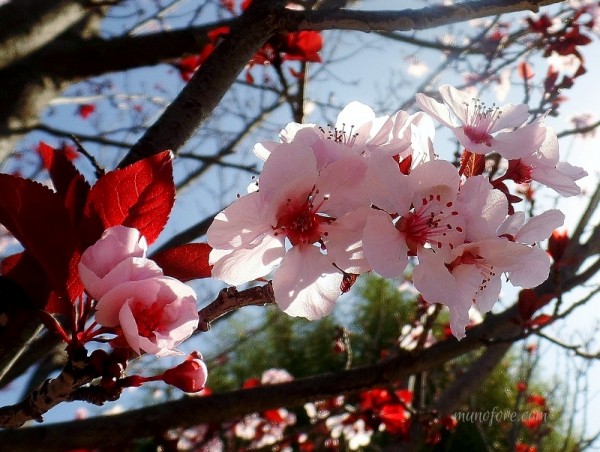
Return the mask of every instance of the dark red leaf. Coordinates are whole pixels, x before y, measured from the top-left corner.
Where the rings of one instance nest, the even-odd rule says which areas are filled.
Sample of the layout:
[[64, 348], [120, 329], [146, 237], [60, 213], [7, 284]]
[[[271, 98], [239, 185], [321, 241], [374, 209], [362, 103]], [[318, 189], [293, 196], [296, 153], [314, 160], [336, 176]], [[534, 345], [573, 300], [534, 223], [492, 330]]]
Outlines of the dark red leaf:
[[165, 275], [173, 277], [185, 282], [190, 280], [202, 278], [210, 277], [212, 266], [209, 265], [208, 260], [209, 254], [212, 249], [207, 243], [192, 243], [183, 245], [163, 251], [153, 256], [152, 259], [162, 268]]
[[521, 320], [528, 321], [538, 309], [544, 306], [554, 298], [554, 294], [545, 294], [538, 296], [533, 289], [524, 289], [519, 292], [518, 301], [518, 308]]
[[46, 187], [36, 182], [5, 174], [0, 174], [0, 221], [24, 247], [27, 252], [43, 270], [47, 276], [53, 289], [60, 294], [66, 294], [66, 288], [73, 284], [70, 296], [76, 296], [77, 289], [78, 275], [72, 271], [77, 245], [77, 236], [67, 211], [60, 196]]
[[[102, 229], [117, 225], [121, 225], [137, 228], [146, 239], [149, 244], [154, 242], [166, 224], [174, 202], [175, 192], [171, 155], [170, 151], [165, 151], [139, 161], [122, 169], [109, 172], [102, 176], [90, 190], [84, 214], [91, 223], [90, 228], [96, 229], [98, 225], [94, 223], [95, 218], [99, 220]], [[98, 239], [103, 230], [94, 230], [92, 234]]]
[[459, 172], [462, 176], [463, 175], [468, 178], [474, 176], [483, 174], [485, 167], [485, 156], [478, 154], [473, 153], [465, 149], [461, 157], [461, 164]]
[[49, 172], [56, 191], [64, 200], [65, 205], [70, 215], [73, 224], [77, 224], [82, 214], [90, 187], [83, 177], [71, 162], [72, 156], [67, 154], [65, 150], [57, 150], [41, 141], [38, 146], [37, 151], [41, 156], [44, 166]]

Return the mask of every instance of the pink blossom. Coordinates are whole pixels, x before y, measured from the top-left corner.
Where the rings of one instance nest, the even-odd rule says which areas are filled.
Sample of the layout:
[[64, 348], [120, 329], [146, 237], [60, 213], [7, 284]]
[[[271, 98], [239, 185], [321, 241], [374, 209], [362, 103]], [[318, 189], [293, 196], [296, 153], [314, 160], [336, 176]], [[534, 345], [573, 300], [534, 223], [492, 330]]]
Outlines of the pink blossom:
[[554, 190], [561, 195], [567, 197], [578, 195], [581, 193], [581, 188], [574, 182], [588, 175], [583, 168], [574, 166], [566, 162], [559, 161], [559, 145], [557, 136], [551, 127], [545, 127], [546, 131], [546, 136], [539, 150], [531, 154], [523, 156], [517, 161], [511, 161], [511, 165], [508, 170], [509, 174], [517, 175], [521, 178], [514, 181], [518, 183], [527, 182], [534, 180], [541, 183]]
[[[348, 154], [350, 148], [355, 155], [367, 156], [376, 150], [396, 155], [406, 149], [410, 144], [401, 134], [401, 130], [406, 126], [409, 116], [405, 111], [400, 111], [391, 116], [385, 116], [377, 117], [371, 108], [359, 102], [354, 101], [348, 104], [338, 115], [335, 127], [324, 128], [313, 124], [307, 124], [289, 123], [280, 134], [280, 140], [284, 143], [299, 142], [312, 148], [315, 154], [319, 168]], [[256, 144], [254, 153], [265, 161], [279, 143], [269, 141]]]
[[375, 271], [386, 277], [398, 277], [407, 265], [409, 255], [417, 255], [418, 250], [423, 247], [432, 247], [439, 255], [450, 256], [454, 247], [463, 243], [464, 231], [464, 224], [455, 207], [460, 179], [457, 169], [448, 162], [440, 160], [425, 162], [417, 166], [406, 176], [400, 173], [394, 161], [386, 156], [374, 157], [373, 162], [379, 161], [378, 165], [371, 165], [367, 174], [367, 185], [370, 189], [371, 203], [378, 208], [372, 212], [366, 223], [363, 240], [364, 253], [369, 263]]
[[209, 243], [213, 248], [209, 260], [213, 266], [212, 275], [234, 286], [266, 275], [278, 266], [272, 281], [276, 300], [283, 311], [291, 315], [316, 319], [330, 313], [341, 292], [342, 271], [358, 273], [368, 268], [360, 247], [360, 231], [366, 220], [347, 212], [358, 202], [352, 198], [353, 182], [362, 180], [365, 169], [361, 157], [349, 155], [334, 162], [319, 170], [315, 155], [311, 148], [295, 142], [291, 144], [280, 144], [268, 158], [259, 181], [259, 191], [240, 198], [216, 217], [207, 234]]
[[105, 293], [96, 306], [96, 322], [106, 327], [120, 327], [129, 346], [138, 354], [144, 352], [162, 356], [181, 354], [174, 348], [190, 336], [197, 327], [198, 321], [195, 292], [188, 286], [176, 279], [164, 276], [156, 276], [146, 279], [123, 282]]
[[152, 261], [145, 258], [147, 249], [146, 239], [134, 228], [117, 225], [107, 229], [96, 243], [85, 250], [78, 265], [80, 277], [88, 293], [98, 300], [111, 288], [123, 282], [142, 279], [162, 275], [162, 270]]
[[459, 339], [465, 336], [464, 330], [469, 321], [469, 308], [474, 304], [481, 313], [489, 312], [498, 299], [501, 287], [501, 276], [505, 272], [512, 284], [526, 288], [538, 286], [548, 277], [550, 261], [545, 251], [530, 244], [547, 238], [564, 220], [564, 215], [557, 211], [549, 211], [524, 224], [524, 214], [520, 213], [507, 217], [508, 203], [504, 195], [493, 188], [484, 176], [476, 176], [468, 179], [462, 187], [458, 199], [459, 210], [466, 220], [465, 243], [454, 248], [451, 253], [453, 260], [449, 264], [429, 249], [421, 249], [418, 255], [419, 263], [413, 274], [414, 284], [428, 302], [438, 302], [447, 305], [450, 310], [450, 322], [453, 333]]
[[442, 124], [451, 129], [457, 139], [465, 148], [474, 153], [484, 154], [495, 151], [508, 159], [520, 158], [524, 155], [530, 154], [540, 146], [545, 136], [545, 132], [538, 123], [524, 125], [528, 117], [528, 106], [524, 104], [517, 105], [507, 104], [501, 107], [488, 107], [477, 99], [473, 99], [464, 93], [449, 85], [443, 85], [439, 88], [444, 105], [421, 93], [416, 94], [416, 101], [421, 108]]

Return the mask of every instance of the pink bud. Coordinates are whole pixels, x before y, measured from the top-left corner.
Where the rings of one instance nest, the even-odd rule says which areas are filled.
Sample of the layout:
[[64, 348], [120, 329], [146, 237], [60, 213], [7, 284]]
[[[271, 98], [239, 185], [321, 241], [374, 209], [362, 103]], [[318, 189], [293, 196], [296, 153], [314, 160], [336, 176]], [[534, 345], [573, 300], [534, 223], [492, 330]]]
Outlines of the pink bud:
[[204, 387], [207, 380], [207, 368], [201, 356], [198, 352], [194, 352], [188, 356], [184, 362], [177, 366], [164, 372], [162, 380], [166, 383], [176, 387], [186, 392], [200, 392]]

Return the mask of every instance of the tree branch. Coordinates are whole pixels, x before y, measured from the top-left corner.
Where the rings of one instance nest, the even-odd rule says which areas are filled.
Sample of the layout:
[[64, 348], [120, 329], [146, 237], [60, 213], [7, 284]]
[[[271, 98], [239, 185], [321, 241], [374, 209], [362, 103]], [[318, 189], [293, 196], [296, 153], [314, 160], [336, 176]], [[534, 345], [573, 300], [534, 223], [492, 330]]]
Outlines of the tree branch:
[[456, 3], [451, 5], [426, 7], [418, 9], [407, 9], [400, 11], [370, 11], [344, 10], [307, 11], [300, 13], [305, 15], [303, 21], [297, 22], [298, 12], [291, 11], [287, 12], [289, 20], [287, 24], [289, 32], [299, 29], [324, 30], [336, 29], [353, 30], [366, 32], [379, 31], [401, 31], [422, 30], [479, 18], [527, 10], [538, 13], [540, 7], [561, 2], [565, 0], [475, 0], [462, 3]]
[[79, 0], [21, 0], [11, 2], [0, 9], [0, 70], [19, 61], [52, 41], [59, 35], [81, 20], [89, 10], [90, 2]]
[[146, 132], [133, 147], [121, 163], [121, 167], [168, 148], [176, 153], [210, 115], [253, 55], [279, 27], [278, 16], [285, 2], [264, 0], [253, 2], [232, 29], [230, 33], [214, 51], [181, 92], [160, 117]]

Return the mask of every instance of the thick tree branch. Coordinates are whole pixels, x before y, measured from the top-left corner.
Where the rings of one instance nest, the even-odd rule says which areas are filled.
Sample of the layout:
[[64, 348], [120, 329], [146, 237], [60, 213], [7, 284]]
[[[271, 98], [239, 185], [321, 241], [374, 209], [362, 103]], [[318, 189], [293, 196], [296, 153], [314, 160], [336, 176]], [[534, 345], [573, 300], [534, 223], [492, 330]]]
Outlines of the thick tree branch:
[[278, 17], [284, 4], [283, 1], [254, 1], [233, 28], [230, 35], [220, 44], [158, 120], [144, 134], [121, 163], [121, 167], [165, 149], [170, 149], [176, 153], [210, 115], [247, 63], [256, 52], [279, 27]]
[[561, 2], [565, 0], [475, 0], [443, 6], [433, 6], [417, 9], [407, 9], [399, 11], [368, 11], [346, 10], [307, 11], [302, 13], [306, 16], [302, 21], [297, 22], [297, 12], [288, 12], [288, 30], [293, 31], [297, 29], [325, 30], [338, 29], [368, 32], [377, 31], [406, 31], [427, 29], [474, 19], [527, 10], [538, 13], [540, 7]]
[[38, 55], [38, 61], [46, 67], [48, 72], [55, 76], [71, 80], [78, 80], [89, 77], [163, 63], [195, 53], [199, 53], [209, 41], [207, 33], [214, 28], [222, 26], [230, 26], [235, 20], [228, 20], [200, 26], [177, 30], [164, 31], [136, 36], [125, 36], [107, 39], [101, 38], [93, 38], [81, 40], [66, 38], [57, 40], [49, 45]]
[[59, 35], [81, 20], [89, 10], [92, 2], [84, 0], [20, 0], [11, 2], [0, 9], [0, 70], [26, 57], [55, 39]]

